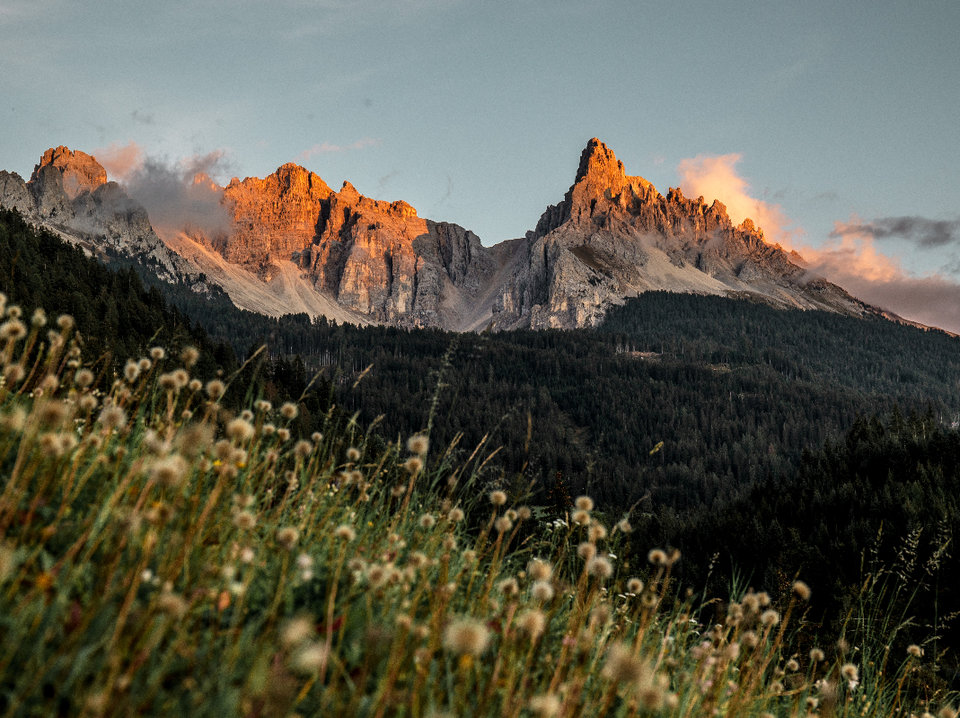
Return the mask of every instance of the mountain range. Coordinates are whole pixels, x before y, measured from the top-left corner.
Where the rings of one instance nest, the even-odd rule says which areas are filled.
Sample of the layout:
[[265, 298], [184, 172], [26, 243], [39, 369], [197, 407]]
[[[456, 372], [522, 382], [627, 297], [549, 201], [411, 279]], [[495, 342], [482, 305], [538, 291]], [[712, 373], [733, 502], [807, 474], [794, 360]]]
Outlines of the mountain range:
[[849, 315], [898, 317], [858, 300], [840, 287], [806, 271], [801, 257], [765, 240], [762, 229], [748, 219], [735, 226], [720, 200], [689, 199], [672, 187], [665, 196], [643, 177], [627, 175], [623, 165], [605, 144], [594, 137], [583, 150], [572, 186], [558, 204], [547, 207], [533, 231], [487, 248], [473, 232], [452, 223], [421, 218], [408, 202], [375, 200], [361, 195], [348, 181], [336, 192], [318, 175], [290, 162], [265, 178], [233, 179], [223, 188], [198, 175], [216, 195], [226, 220], [216, 229], [200, 229], [187, 223], [157, 232], [145, 208], [114, 182], [94, 156], [60, 146], [45, 151], [28, 181], [12, 172], [0, 171], [0, 206], [19, 210], [28, 220], [104, 259], [119, 256], [136, 261], [165, 282], [181, 283], [201, 293], [219, 286], [237, 307], [272, 316], [300, 313], [351, 323], [440, 328], [458, 331], [525, 328], [570, 328], [596, 326], [610, 308], [644, 292], [658, 290], [749, 298], [782, 308], [817, 309]]

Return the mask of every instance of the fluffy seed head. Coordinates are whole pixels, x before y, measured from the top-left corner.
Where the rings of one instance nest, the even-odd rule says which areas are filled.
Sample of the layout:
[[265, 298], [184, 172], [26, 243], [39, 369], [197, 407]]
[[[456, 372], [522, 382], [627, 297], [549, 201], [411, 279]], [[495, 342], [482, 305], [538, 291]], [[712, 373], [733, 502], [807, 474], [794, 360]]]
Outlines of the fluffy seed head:
[[285, 622], [280, 631], [280, 640], [283, 647], [289, 649], [302, 643], [312, 637], [315, 633], [314, 621], [311, 617], [303, 615], [289, 619]]
[[428, 513], [423, 513], [418, 520], [420, 527], [424, 529], [429, 529], [433, 528], [436, 522], [435, 518], [432, 514]]
[[513, 524], [509, 517], [505, 516], [500, 516], [502, 517], [497, 518], [494, 525], [497, 532], [504, 533], [510, 530], [513, 526]]
[[443, 638], [443, 645], [446, 650], [457, 655], [467, 655], [480, 656], [487, 648], [490, 641], [490, 632], [482, 622], [470, 617], [456, 618], [448, 624], [444, 631]]
[[574, 503], [576, 509], [584, 511], [589, 511], [593, 510], [594, 506], [593, 500], [588, 496], [585, 495], [577, 497]]
[[216, 401], [220, 399], [225, 394], [226, 386], [220, 379], [214, 379], [207, 382], [205, 389], [207, 394], [211, 400]]
[[340, 524], [334, 531], [334, 536], [339, 539], [348, 542], [353, 541], [356, 537], [356, 533], [352, 526], [345, 524]]
[[768, 609], [761, 614], [760, 621], [763, 626], [770, 628], [778, 624], [780, 620], [780, 615], [775, 609]]
[[562, 702], [556, 694], [549, 693], [538, 695], [531, 697], [528, 703], [529, 710], [539, 718], [552, 718], [558, 714], [562, 706]]
[[464, 520], [464, 514], [463, 510], [458, 507], [454, 507], [448, 512], [447, 517], [449, 521], [454, 522], [458, 522]]
[[858, 667], [854, 664], [850, 663], [844, 663], [840, 670], [842, 677], [848, 681], [859, 681], [859, 676]]
[[296, 650], [291, 659], [291, 665], [296, 672], [305, 675], [312, 675], [318, 673], [326, 665], [329, 655], [329, 651], [323, 643], [315, 642], [309, 642]]
[[277, 542], [286, 549], [291, 549], [297, 542], [299, 538], [299, 532], [297, 528], [288, 526], [278, 529], [276, 536]]
[[150, 471], [151, 477], [160, 484], [169, 488], [173, 488], [179, 485], [187, 474], [189, 467], [188, 462], [181, 456], [177, 454], [172, 454], [154, 461]]
[[821, 662], [825, 659], [825, 655], [824, 651], [819, 648], [814, 647], [810, 650], [809, 655], [810, 660], [815, 663]]
[[632, 594], [639, 594], [643, 591], [644, 585], [643, 581], [638, 578], [630, 578], [627, 583], [627, 591]]
[[406, 459], [403, 466], [411, 475], [416, 475], [423, 469], [423, 460], [416, 456], [411, 456]]
[[610, 681], [621, 684], [638, 684], [645, 678], [646, 668], [641, 660], [633, 655], [631, 648], [625, 644], [613, 644], [608, 651], [601, 675]]
[[295, 419], [299, 413], [296, 404], [290, 402], [286, 402], [281, 406], [280, 411], [281, 416], [286, 419], [289, 420]]
[[648, 561], [652, 564], [657, 566], [667, 564], [667, 553], [661, 549], [652, 549], [648, 554]]
[[505, 492], [501, 490], [495, 490], [490, 492], [489, 499], [492, 505], [497, 506], [501, 506], [505, 504], [507, 500], [507, 496]]
[[586, 569], [590, 574], [602, 580], [608, 579], [613, 573], [613, 567], [611, 563], [606, 557], [600, 556], [596, 556], [587, 562]]
[[912, 657], [919, 658], [923, 656], [923, 649], [919, 645], [915, 644], [910, 644], [906, 650], [908, 655]]
[[596, 545], [590, 542], [582, 542], [577, 549], [578, 556], [586, 561], [593, 559], [596, 555], [597, 551]]
[[571, 520], [578, 525], [586, 526], [590, 524], [591, 518], [589, 511], [578, 509], [572, 513]]
[[546, 627], [546, 615], [538, 609], [528, 609], [520, 614], [517, 619], [517, 624], [521, 630], [535, 640], [541, 636], [544, 632]]
[[427, 436], [423, 434], [417, 434], [410, 437], [407, 442], [407, 448], [411, 453], [422, 456], [427, 453], [429, 445], [429, 440]]
[[534, 582], [530, 589], [532, 598], [538, 602], [545, 603], [551, 600], [554, 596], [554, 590], [550, 582], [546, 580], [539, 580]]
[[553, 568], [551, 564], [543, 559], [535, 558], [530, 561], [527, 566], [527, 573], [535, 581], [542, 581], [551, 580], [553, 573]]
[[811, 589], [805, 582], [798, 580], [793, 583], [793, 593], [802, 601], [808, 601], [811, 595]]

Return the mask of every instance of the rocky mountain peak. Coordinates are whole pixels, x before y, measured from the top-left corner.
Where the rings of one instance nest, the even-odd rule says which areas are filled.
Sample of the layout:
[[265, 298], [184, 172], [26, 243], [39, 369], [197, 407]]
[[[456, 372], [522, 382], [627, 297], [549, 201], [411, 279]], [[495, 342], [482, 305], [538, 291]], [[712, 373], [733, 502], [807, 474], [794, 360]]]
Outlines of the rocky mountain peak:
[[49, 166], [56, 168], [62, 176], [63, 184], [63, 189], [68, 198], [72, 200], [84, 192], [91, 192], [107, 182], [107, 174], [105, 169], [98, 163], [94, 157], [81, 151], [74, 151], [64, 146], [59, 146], [45, 151], [41, 158], [40, 163], [36, 165], [30, 180], [36, 180], [44, 169]]

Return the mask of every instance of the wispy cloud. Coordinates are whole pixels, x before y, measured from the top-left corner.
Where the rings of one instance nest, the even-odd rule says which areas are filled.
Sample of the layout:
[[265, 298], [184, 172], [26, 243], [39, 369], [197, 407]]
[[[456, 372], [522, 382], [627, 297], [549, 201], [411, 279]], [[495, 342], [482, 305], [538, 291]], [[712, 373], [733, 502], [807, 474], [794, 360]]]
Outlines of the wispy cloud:
[[866, 222], [855, 218], [845, 223], [837, 222], [830, 237], [867, 236], [877, 239], [897, 238], [911, 241], [923, 248], [933, 248], [960, 243], [960, 218], [952, 220], [934, 220], [917, 216], [881, 217]]
[[232, 166], [224, 150], [189, 156], [172, 161], [147, 155], [135, 142], [124, 145], [115, 144], [94, 151], [94, 155], [107, 171], [110, 178], [121, 182], [129, 195], [145, 207], [155, 230], [161, 234], [198, 230], [210, 236], [225, 230], [229, 225], [230, 218], [222, 203], [222, 189], [210, 178], [229, 175]]
[[766, 239], [788, 246], [797, 242], [800, 233], [778, 204], [766, 202], [751, 195], [749, 182], [736, 172], [736, 165], [743, 157], [737, 153], [715, 156], [703, 155], [681, 160], [677, 168], [681, 188], [687, 196], [703, 196], [708, 204], [716, 198], [725, 205], [732, 221], [737, 224], [748, 218], [763, 229]]
[[382, 141], [377, 138], [363, 138], [352, 143], [343, 145], [331, 143], [326, 141], [316, 144], [300, 153], [298, 157], [298, 161], [306, 161], [317, 155], [324, 154], [339, 153], [351, 151], [361, 150], [381, 145]]
[[880, 251], [876, 240], [896, 237], [912, 241], [923, 248], [936, 248], [960, 242], [960, 220], [932, 220], [920, 217], [891, 217], [865, 221], [855, 218], [845, 222], [836, 222], [827, 242], [816, 248], [803, 243], [803, 229], [795, 226], [779, 205], [768, 203], [751, 196], [749, 182], [737, 173], [735, 167], [741, 157], [738, 153], [718, 156], [701, 156], [681, 161], [678, 170], [683, 191], [689, 196], [703, 195], [707, 201], [717, 198], [726, 205], [731, 218], [736, 224], [748, 216], [764, 230], [765, 237], [801, 255], [804, 265], [811, 274], [825, 277], [863, 300], [915, 321], [960, 333], [960, 285], [950, 277], [940, 274], [918, 276], [906, 270], [899, 260]]

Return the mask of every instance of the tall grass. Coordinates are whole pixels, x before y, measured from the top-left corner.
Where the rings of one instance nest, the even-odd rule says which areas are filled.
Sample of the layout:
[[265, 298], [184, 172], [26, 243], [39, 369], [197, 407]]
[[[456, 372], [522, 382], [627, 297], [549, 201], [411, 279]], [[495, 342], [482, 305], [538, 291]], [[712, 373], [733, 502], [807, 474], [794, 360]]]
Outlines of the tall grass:
[[568, 516], [548, 519], [499, 490], [482, 489], [491, 451], [483, 445], [454, 462], [455, 452], [430, 446], [426, 434], [384, 445], [354, 422], [300, 439], [290, 432], [298, 406], [257, 400], [237, 415], [223, 407], [225, 391], [245, 395], [247, 388], [192, 377], [196, 351], [169, 358], [161, 348], [128, 363], [121, 377], [97, 380], [82, 364], [68, 316], [49, 329], [41, 312], [25, 323], [16, 307], [0, 307], [5, 319], [0, 332], [0, 715], [367, 716], [907, 716], [935, 710], [957, 715], [932, 693], [920, 705], [905, 704], [922, 651], [870, 666], [886, 637], [872, 634], [870, 645], [830, 644], [809, 651], [803, 614], [809, 589], [801, 582], [777, 597], [739, 587], [721, 602], [681, 592], [672, 576], [678, 553], [655, 549], [644, 555], [631, 555], [626, 517], [606, 517], [584, 496]]

